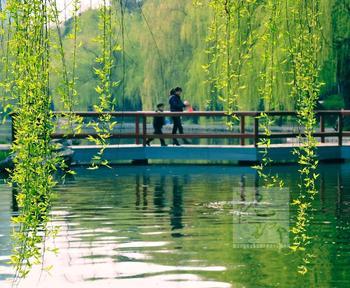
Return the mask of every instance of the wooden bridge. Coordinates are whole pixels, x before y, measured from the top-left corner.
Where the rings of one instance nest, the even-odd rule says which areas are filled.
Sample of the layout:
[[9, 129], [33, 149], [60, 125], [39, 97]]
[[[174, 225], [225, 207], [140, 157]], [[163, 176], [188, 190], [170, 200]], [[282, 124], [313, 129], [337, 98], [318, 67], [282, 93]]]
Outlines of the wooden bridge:
[[[95, 122], [104, 114], [108, 114], [115, 119], [118, 123], [128, 123], [128, 129], [123, 128], [121, 124], [109, 134], [112, 144], [105, 150], [104, 157], [112, 163], [123, 161], [145, 162], [147, 160], [176, 161], [200, 161], [257, 162], [261, 159], [263, 147], [259, 145], [261, 139], [270, 138], [272, 142], [268, 155], [276, 162], [293, 162], [297, 160], [292, 152], [298, 145], [300, 137], [304, 137], [302, 128], [297, 124], [297, 112], [293, 111], [284, 112], [280, 111], [263, 112], [255, 111], [245, 111], [235, 112], [234, 129], [228, 129], [224, 122], [233, 118], [224, 112], [201, 112], [184, 112], [176, 113], [164, 111], [161, 115], [170, 119], [175, 116], [181, 116], [184, 121], [185, 135], [172, 135], [169, 130], [163, 135], [153, 135], [153, 129], [150, 124], [152, 118], [160, 115], [155, 112], [106, 112], [102, 113], [90, 112], [74, 112], [73, 114], [87, 120], [92, 118]], [[350, 110], [341, 110], [339, 111], [316, 111], [318, 126], [314, 135], [319, 141], [318, 154], [319, 160], [345, 160], [350, 159], [350, 131], [344, 131], [344, 120], [350, 116]], [[78, 164], [88, 164], [101, 147], [87, 143], [83, 143], [89, 137], [98, 137], [98, 133], [90, 129], [83, 129], [83, 133], [68, 133], [64, 131], [57, 131], [51, 136], [55, 139], [81, 139], [82, 143], [69, 147], [74, 151], [74, 162]], [[149, 137], [168, 139], [192, 139], [200, 143], [190, 145], [161, 147], [157, 145], [148, 148], [146, 142]], [[266, 134], [260, 124], [262, 112], [270, 118], [281, 124], [274, 126], [270, 133]], [[68, 117], [73, 113], [65, 112], [55, 112], [56, 119], [63, 119]], [[192, 125], [194, 123], [212, 123], [210, 131], [201, 128], [201, 124]], [[206, 141], [216, 141], [217, 144], [201, 143], [202, 139], [209, 139]], [[123, 145], [112, 141], [125, 141]], [[220, 144], [217, 139], [222, 139]], [[193, 121], [191, 125], [187, 121]], [[200, 120], [205, 117], [205, 121]]]

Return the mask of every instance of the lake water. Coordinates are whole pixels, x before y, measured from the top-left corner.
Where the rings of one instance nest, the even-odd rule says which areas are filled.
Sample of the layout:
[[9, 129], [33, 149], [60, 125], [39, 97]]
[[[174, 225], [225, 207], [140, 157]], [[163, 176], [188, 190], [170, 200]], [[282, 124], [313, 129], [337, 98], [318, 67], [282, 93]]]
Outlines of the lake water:
[[[58, 257], [47, 252], [44, 265], [54, 265], [50, 273], [41, 272], [39, 267], [34, 268], [27, 279], [20, 282], [19, 287], [43, 287], [47, 288], [76, 287], [170, 288], [275, 287], [350, 287], [350, 168], [348, 164], [340, 165], [323, 165], [320, 169], [319, 195], [314, 203], [314, 210], [309, 233], [313, 238], [306, 251], [313, 255], [310, 265], [310, 271], [304, 277], [297, 273], [297, 267], [300, 263], [300, 256], [290, 252], [288, 246], [292, 236], [289, 231], [295, 216], [295, 208], [289, 204], [291, 199], [297, 196], [297, 166], [278, 166], [274, 167], [285, 181], [287, 188], [283, 190], [265, 190], [260, 188], [254, 171], [248, 167], [212, 166], [149, 166], [141, 167], [123, 166], [95, 171], [89, 171], [82, 168], [77, 170], [77, 176], [57, 188], [59, 196], [53, 208], [54, 224], [61, 227], [58, 237], [46, 244], [59, 248]], [[10, 287], [12, 270], [6, 263], [10, 254], [10, 218], [16, 211], [11, 190], [4, 184], [0, 185], [0, 287]]]

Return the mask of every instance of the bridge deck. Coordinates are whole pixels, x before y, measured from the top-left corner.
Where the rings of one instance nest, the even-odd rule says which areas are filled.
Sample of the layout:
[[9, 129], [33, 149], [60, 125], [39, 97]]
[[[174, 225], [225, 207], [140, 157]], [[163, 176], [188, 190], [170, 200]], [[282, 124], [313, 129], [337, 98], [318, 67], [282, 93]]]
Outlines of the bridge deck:
[[[145, 147], [141, 145], [111, 145], [105, 150], [104, 157], [112, 163], [117, 163], [121, 161], [148, 160], [176, 161], [184, 162], [185, 161], [201, 161], [214, 162], [218, 161], [241, 162], [259, 162], [262, 157], [262, 152], [265, 148], [258, 148], [254, 146], [226, 146], [186, 145], [178, 147], [174, 146], [162, 147], [159, 146]], [[350, 146], [339, 146], [323, 144], [318, 146], [318, 157], [320, 161], [342, 160], [346, 160], [350, 159]], [[276, 162], [296, 162], [297, 158], [292, 152], [298, 145], [272, 145], [269, 149], [269, 157]], [[91, 162], [91, 158], [99, 151], [100, 147], [96, 146], [71, 146], [74, 151], [74, 162], [78, 164], [87, 164]]]
[[[145, 147], [142, 145], [109, 145], [104, 153], [104, 159], [108, 159], [110, 163], [115, 164], [126, 161], [151, 160], [160, 160], [164, 162], [178, 161], [182, 162], [189, 161], [196, 161], [217, 162], [221, 161], [238, 162], [260, 162], [264, 148], [259, 148], [252, 145], [247, 146], [233, 145], [223, 145], [219, 146], [209, 145], [184, 145], [179, 147], [175, 146], [161, 147], [156, 145], [151, 147]], [[341, 146], [329, 144], [320, 144], [317, 151], [319, 160], [324, 161], [350, 160], [350, 144]], [[292, 152], [298, 145], [279, 144], [273, 145], [269, 148], [269, 157], [275, 162], [296, 162], [297, 158]], [[73, 160], [74, 164], [83, 165], [90, 164], [92, 157], [102, 148], [99, 146], [91, 145], [81, 146], [69, 146], [74, 151]], [[0, 145], [0, 151], [9, 151], [10, 145]]]

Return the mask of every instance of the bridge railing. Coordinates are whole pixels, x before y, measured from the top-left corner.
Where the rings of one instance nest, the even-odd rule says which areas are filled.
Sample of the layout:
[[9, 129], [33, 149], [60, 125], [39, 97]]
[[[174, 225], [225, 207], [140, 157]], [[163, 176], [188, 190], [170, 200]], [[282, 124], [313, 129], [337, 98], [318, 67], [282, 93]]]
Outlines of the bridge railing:
[[[234, 113], [235, 118], [238, 122], [238, 132], [227, 129], [224, 133], [188, 133], [175, 135], [168, 133], [161, 135], [155, 135], [149, 132], [147, 128], [148, 119], [159, 116], [170, 117], [196, 118], [203, 117], [209, 118], [226, 117], [232, 117], [225, 112], [219, 111], [196, 111], [194, 112], [165, 112], [161, 113], [153, 112], [104, 112], [100, 113], [94, 112], [53, 112], [57, 118], [64, 117], [69, 117], [69, 113], [84, 118], [92, 118], [97, 119], [104, 114], [117, 118], [134, 118], [134, 123], [135, 131], [127, 133], [115, 132], [111, 131], [110, 136], [111, 139], [134, 139], [134, 144], [146, 146], [147, 138], [178, 139], [238, 139], [241, 146], [246, 145], [246, 140], [250, 139], [254, 146], [258, 146], [260, 139], [266, 138], [277, 139], [297, 138], [304, 135], [302, 131], [294, 132], [272, 132], [268, 135], [259, 130], [262, 112], [270, 117], [288, 117], [297, 121], [298, 114], [294, 111], [272, 111], [268, 112], [252, 111], [238, 111]], [[344, 131], [344, 118], [350, 116], [350, 110], [324, 110], [320, 111], [316, 111], [319, 126], [314, 136], [320, 138], [320, 143], [325, 143], [327, 137], [337, 138], [337, 145], [342, 146], [344, 137], [350, 137], [350, 131]], [[85, 139], [89, 137], [98, 137], [98, 133], [92, 132], [73, 133], [55, 132], [52, 136], [53, 139]], [[325, 125], [327, 117], [336, 119], [337, 127], [332, 131], [326, 131]], [[248, 131], [247, 126], [247, 122], [252, 123], [253, 128]], [[14, 130], [12, 126], [12, 132], [14, 140]]]

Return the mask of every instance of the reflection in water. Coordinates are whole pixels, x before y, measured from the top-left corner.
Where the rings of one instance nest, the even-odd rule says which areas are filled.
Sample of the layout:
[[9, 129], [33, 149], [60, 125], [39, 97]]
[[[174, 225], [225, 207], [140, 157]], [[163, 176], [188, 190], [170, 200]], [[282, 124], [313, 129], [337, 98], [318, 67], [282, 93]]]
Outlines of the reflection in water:
[[154, 194], [154, 199], [153, 203], [155, 207], [155, 212], [157, 213], [161, 213], [163, 212], [165, 207], [166, 207], [166, 193], [165, 191], [166, 177], [163, 175], [160, 176], [160, 181], [155, 183]]
[[246, 199], [245, 194], [245, 190], [246, 184], [245, 177], [243, 174], [241, 177], [240, 184], [239, 182], [240, 186], [240, 197], [242, 202], [244, 202]]
[[139, 209], [141, 201], [140, 192], [142, 185], [140, 181], [140, 175], [138, 174], [134, 177], [136, 177], [135, 181], [136, 195], [135, 205], [137, 210]]
[[170, 218], [171, 226], [172, 234], [171, 232], [172, 237], [182, 237], [183, 235], [181, 231], [180, 230], [184, 227], [182, 222], [183, 210], [183, 186], [180, 184], [179, 179], [176, 175], [172, 180], [173, 180], [173, 187], [172, 191], [173, 197], [172, 206], [170, 212]]
[[143, 210], [146, 210], [148, 205], [147, 194], [148, 194], [149, 180], [149, 176], [148, 176], [144, 174], [143, 177]]
[[[185, 287], [198, 288], [248, 287], [350, 287], [350, 247], [349, 243], [350, 199], [350, 168], [343, 166], [327, 166], [321, 171], [320, 196], [316, 204], [310, 232], [314, 237], [309, 251], [315, 255], [314, 267], [306, 277], [299, 277], [296, 272], [299, 260], [285, 247], [289, 237], [288, 225], [295, 216], [294, 208], [289, 206], [289, 193], [293, 199], [298, 191], [296, 168], [285, 166], [276, 168], [289, 189], [285, 194], [280, 191], [267, 191], [259, 187], [255, 171], [244, 167], [173, 166], [121, 167], [111, 170], [88, 171], [79, 169], [77, 178], [58, 188], [59, 197], [53, 208], [54, 224], [61, 227], [58, 237], [49, 246], [57, 246], [60, 250], [58, 256], [46, 253], [45, 266], [54, 265], [50, 274], [43, 273], [39, 282], [40, 268], [36, 267], [26, 280], [21, 283], [20, 288], [35, 287], [47, 288], [76, 287], [116, 287], [131, 288], [140, 286], [144, 288], [163, 287], [172, 288]], [[0, 185], [0, 287], [10, 287], [11, 268], [6, 264], [10, 254], [9, 237], [11, 229], [10, 218], [17, 209], [14, 200], [15, 191]]]
[[[147, 210], [148, 202], [147, 195], [148, 197], [149, 180], [149, 176], [145, 175], [146, 174], [141, 175], [137, 174], [136, 177], [135, 183], [137, 184], [135, 185], [136, 191], [136, 198], [135, 203], [136, 209], [138, 209]], [[141, 180], [142, 177], [142, 182]], [[142, 194], [141, 192], [142, 190]]]

